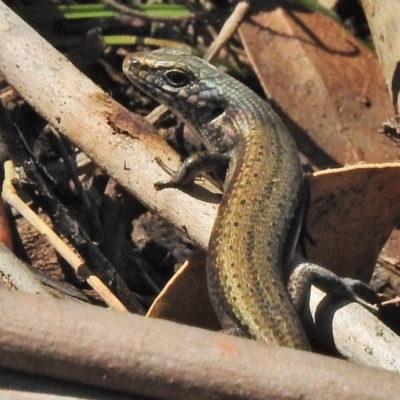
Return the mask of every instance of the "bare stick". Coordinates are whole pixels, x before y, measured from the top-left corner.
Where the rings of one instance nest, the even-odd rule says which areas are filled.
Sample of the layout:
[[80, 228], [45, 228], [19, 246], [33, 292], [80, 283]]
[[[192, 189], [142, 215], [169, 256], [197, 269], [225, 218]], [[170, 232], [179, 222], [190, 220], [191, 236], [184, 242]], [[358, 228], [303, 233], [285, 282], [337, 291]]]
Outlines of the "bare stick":
[[0, 367], [130, 393], [134, 393], [162, 399], [253, 399], [317, 399], [334, 400], [367, 399], [372, 400], [397, 398], [400, 384], [399, 374], [346, 362], [306, 352], [293, 350], [172, 323], [109, 310], [22, 293], [0, 290]]
[[109, 306], [121, 311], [127, 311], [126, 307], [122, 304], [99, 278], [93, 274], [87, 266], [83, 262], [67, 245], [48, 225], [41, 220], [41, 218], [28, 207], [17, 194], [12, 184], [13, 174], [13, 166], [11, 161], [5, 161], [5, 177], [3, 185], [2, 198], [9, 204], [20, 212], [40, 233], [46, 237], [56, 250], [77, 272], [85, 277], [87, 281], [97, 292]]

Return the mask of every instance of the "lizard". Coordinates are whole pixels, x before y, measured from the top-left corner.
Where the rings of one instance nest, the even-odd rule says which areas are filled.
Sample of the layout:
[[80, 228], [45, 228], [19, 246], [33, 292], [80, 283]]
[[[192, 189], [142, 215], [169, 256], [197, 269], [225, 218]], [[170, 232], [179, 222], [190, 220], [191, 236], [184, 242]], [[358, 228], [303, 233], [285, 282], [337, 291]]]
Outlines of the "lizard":
[[296, 145], [282, 121], [269, 104], [243, 84], [200, 58], [178, 49], [160, 49], [150, 52], [129, 54], [123, 61], [123, 71], [134, 85], [167, 107], [189, 126], [205, 147], [205, 151], [195, 153], [185, 160], [169, 181], [155, 183], [156, 190], [191, 184], [199, 172], [227, 169], [222, 198], [210, 237], [207, 261], [207, 281], [211, 301], [224, 330], [234, 334], [291, 348], [306, 350], [311, 349], [298, 314], [311, 284], [317, 282], [326, 290], [332, 285], [336, 291], [357, 299], [353, 282], [368, 290], [368, 286], [358, 281], [341, 279], [331, 272], [315, 265], [298, 270], [288, 271], [286, 267], [294, 254], [302, 224], [305, 209], [306, 187]]

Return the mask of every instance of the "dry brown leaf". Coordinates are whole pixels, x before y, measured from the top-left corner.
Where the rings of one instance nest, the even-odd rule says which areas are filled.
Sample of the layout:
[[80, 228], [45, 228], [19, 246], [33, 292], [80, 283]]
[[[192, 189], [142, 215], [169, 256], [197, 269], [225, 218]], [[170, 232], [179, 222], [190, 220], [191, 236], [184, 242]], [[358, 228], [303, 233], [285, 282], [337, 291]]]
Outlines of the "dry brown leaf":
[[315, 173], [311, 180], [311, 198], [309, 211], [307, 219], [307, 230], [316, 244], [306, 243], [308, 259], [333, 271], [341, 276], [351, 277], [369, 281], [375, 266], [376, 260], [391, 232], [400, 218], [400, 163], [387, 163], [385, 164], [367, 164], [322, 171]]
[[171, 279], [153, 303], [146, 316], [156, 318], [166, 319], [177, 322], [212, 330], [221, 330], [220, 325], [212, 307], [208, 294], [205, 270], [205, 255], [204, 251], [199, 251], [194, 253], [190, 261], [185, 263]]
[[[265, 91], [278, 105], [290, 121], [288, 126], [301, 150], [315, 163], [321, 167], [349, 164], [354, 164], [360, 161], [373, 162], [393, 161], [399, 159], [400, 151], [386, 137], [377, 133], [382, 122], [393, 114], [393, 109], [378, 61], [373, 53], [358, 42], [336, 22], [322, 14], [310, 12], [291, 3], [275, 0], [267, 2], [261, 0], [253, 2], [252, 13], [239, 30], [244, 46]], [[284, 9], [278, 5], [284, 5]]]

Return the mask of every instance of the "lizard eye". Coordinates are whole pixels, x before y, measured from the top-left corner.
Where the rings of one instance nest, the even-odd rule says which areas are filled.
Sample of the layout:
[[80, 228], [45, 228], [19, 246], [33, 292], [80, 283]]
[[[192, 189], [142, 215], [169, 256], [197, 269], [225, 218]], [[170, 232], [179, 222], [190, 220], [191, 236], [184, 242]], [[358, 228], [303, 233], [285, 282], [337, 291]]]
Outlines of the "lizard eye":
[[179, 70], [170, 70], [165, 73], [165, 76], [168, 82], [171, 86], [177, 87], [181, 87], [185, 86], [188, 82], [189, 78], [187, 74]]

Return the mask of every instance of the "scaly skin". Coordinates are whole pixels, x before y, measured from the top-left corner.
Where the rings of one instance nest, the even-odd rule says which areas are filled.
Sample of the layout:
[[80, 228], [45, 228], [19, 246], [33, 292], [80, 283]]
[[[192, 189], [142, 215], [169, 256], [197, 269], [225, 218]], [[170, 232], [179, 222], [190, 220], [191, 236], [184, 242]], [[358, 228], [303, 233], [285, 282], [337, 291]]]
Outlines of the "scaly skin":
[[[229, 167], [224, 187], [224, 193], [210, 238], [207, 265], [207, 274], [210, 296], [223, 328], [237, 334], [291, 348], [310, 349], [298, 316], [291, 302], [285, 285], [284, 266], [292, 255], [297, 239], [303, 211], [303, 178], [296, 148], [284, 125], [269, 105], [245, 86], [201, 59], [178, 50], [163, 49], [151, 52], [128, 55], [123, 64], [124, 72], [133, 84], [169, 108], [189, 126], [212, 155], [211, 160], [197, 163], [200, 169], [205, 169], [204, 164], [227, 160]], [[176, 186], [184, 181], [182, 177], [188, 168], [186, 164], [172, 179], [170, 186]]]

